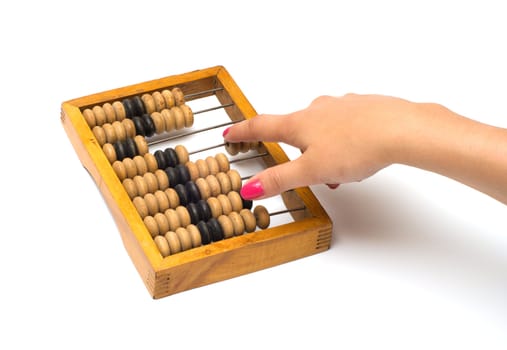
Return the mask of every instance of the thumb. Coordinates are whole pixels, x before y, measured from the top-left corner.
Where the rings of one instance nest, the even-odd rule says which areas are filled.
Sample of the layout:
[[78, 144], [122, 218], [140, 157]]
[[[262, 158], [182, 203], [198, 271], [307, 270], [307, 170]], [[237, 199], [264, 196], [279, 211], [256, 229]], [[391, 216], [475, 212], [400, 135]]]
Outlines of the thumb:
[[295, 160], [294, 160], [265, 169], [247, 181], [242, 187], [240, 193], [243, 198], [251, 200], [256, 199], [260, 199], [275, 196], [285, 191], [311, 184], [311, 179], [308, 171], [304, 171], [309, 167], [304, 167], [304, 155], [303, 155]]

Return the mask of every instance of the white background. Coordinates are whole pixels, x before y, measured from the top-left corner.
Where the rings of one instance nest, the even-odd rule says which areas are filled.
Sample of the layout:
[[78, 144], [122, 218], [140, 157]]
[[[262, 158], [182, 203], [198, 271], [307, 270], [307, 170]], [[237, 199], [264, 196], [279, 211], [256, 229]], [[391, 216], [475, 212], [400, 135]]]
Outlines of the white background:
[[115, 225], [95, 185], [81, 165], [61, 125], [60, 106], [63, 101], [122, 86], [223, 64], [259, 113], [283, 113], [306, 107], [319, 94], [341, 95], [348, 92], [390, 94], [413, 100], [439, 102], [459, 113], [490, 124], [507, 127], [506, 87], [507, 77], [507, 14], [501, 1], [290, 1], [225, 2], [217, 1], [22, 1], [0, 4], [1, 61], [0, 70], [2, 137], [0, 268], [0, 349], [49, 348], [53, 349], [130, 348], [270, 349], [274, 348], [357, 349], [505, 349], [507, 344], [507, 207], [446, 177], [395, 165], [358, 184], [343, 185], [334, 192], [321, 185], [312, 188], [334, 221], [333, 243], [329, 251], [277, 267], [158, 300], [151, 299], [125, 251]]

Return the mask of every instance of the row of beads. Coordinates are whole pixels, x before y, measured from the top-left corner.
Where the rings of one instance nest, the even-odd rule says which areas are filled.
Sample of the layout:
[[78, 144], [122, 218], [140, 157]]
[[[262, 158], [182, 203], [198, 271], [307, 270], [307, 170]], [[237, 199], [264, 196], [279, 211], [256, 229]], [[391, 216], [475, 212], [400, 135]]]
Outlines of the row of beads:
[[[163, 234], [158, 233], [153, 236], [155, 244], [163, 257], [178, 253], [193, 248], [232, 237], [241, 235], [246, 232], [249, 233], [255, 231], [256, 226], [262, 227], [258, 224], [266, 221], [265, 215], [269, 222], [269, 215], [264, 207], [257, 206], [253, 213], [247, 209], [242, 209], [239, 213], [234, 211], [227, 214], [223, 214], [216, 218], [212, 218], [207, 221], [202, 220], [195, 224], [189, 224], [185, 226], [176, 226]], [[180, 225], [185, 225], [189, 221], [183, 222], [180, 221]]]
[[159, 112], [165, 109], [171, 109], [172, 107], [185, 105], [185, 101], [183, 93], [180, 88], [173, 88], [172, 90], [166, 89], [161, 92], [156, 91], [152, 93], [144, 93], [141, 97], [135, 96], [118, 101], [104, 103], [102, 106], [98, 105], [83, 110], [82, 113], [86, 121], [90, 128], [108, 123], [112, 123], [115, 121], [121, 121], [125, 119], [146, 114], [150, 115], [155, 112]]
[[129, 137], [133, 137], [139, 135], [148, 137], [165, 132], [169, 132], [175, 130], [179, 130], [186, 127], [191, 127], [194, 122], [193, 112], [188, 105], [183, 105], [179, 106], [175, 106], [169, 109], [165, 109], [160, 112], [155, 112], [150, 115], [146, 114], [139, 116], [134, 116], [129, 119], [125, 119], [118, 121], [109, 122], [94, 126], [92, 129], [93, 134], [101, 146], [107, 143], [112, 143], [123, 140]]
[[[201, 200], [206, 200], [211, 197], [215, 197], [221, 194], [227, 194], [231, 192], [238, 192], [241, 188], [241, 179], [236, 171], [232, 170], [228, 173], [218, 173], [217, 176], [209, 175], [206, 179], [201, 178], [196, 182], [189, 181], [185, 185], [181, 184], [177, 184], [174, 188], [159, 188], [160, 184], [157, 178], [154, 182], [150, 182], [151, 186], [147, 184], [143, 189], [143, 194], [139, 194], [131, 198], [139, 213], [143, 217], [180, 205], [184, 205]], [[130, 196], [132, 190], [127, 188]]]

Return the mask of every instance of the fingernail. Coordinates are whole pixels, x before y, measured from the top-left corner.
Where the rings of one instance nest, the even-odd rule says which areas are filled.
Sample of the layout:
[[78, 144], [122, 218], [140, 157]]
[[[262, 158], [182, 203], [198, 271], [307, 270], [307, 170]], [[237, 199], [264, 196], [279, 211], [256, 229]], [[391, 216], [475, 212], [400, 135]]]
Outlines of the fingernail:
[[255, 180], [247, 183], [241, 188], [240, 193], [243, 198], [248, 200], [255, 199], [263, 195], [264, 191], [262, 185], [259, 180]]
[[230, 131], [230, 127], [226, 128], [223, 132], [222, 136], [225, 137], [228, 133]]
[[326, 184], [330, 189], [334, 189], [338, 188], [340, 184], [336, 183], [334, 184]]

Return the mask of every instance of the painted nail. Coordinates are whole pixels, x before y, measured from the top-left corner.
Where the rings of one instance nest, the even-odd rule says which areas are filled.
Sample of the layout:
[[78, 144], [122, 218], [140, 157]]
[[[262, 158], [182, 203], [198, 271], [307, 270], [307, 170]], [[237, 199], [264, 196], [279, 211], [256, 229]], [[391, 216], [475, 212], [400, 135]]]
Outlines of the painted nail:
[[263, 195], [264, 191], [262, 185], [259, 180], [255, 180], [247, 183], [241, 188], [240, 192], [241, 196], [245, 199], [250, 200], [255, 199]]
[[226, 128], [223, 132], [222, 136], [225, 137], [228, 133], [230, 131], [230, 127]]
[[334, 184], [326, 184], [329, 188], [334, 190], [334, 189], [338, 188], [340, 184], [336, 183]]

